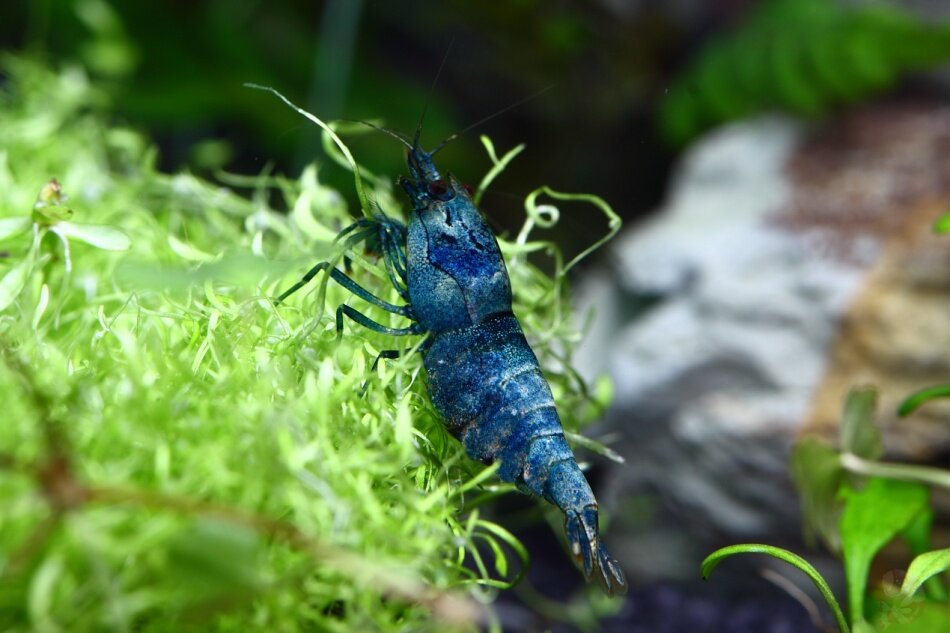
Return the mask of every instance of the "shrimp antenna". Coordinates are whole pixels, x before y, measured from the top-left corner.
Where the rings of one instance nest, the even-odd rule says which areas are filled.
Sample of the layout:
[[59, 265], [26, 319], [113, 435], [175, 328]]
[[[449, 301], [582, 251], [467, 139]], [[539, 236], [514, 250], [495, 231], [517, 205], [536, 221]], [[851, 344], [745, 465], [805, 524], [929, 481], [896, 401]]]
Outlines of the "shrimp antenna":
[[428, 107], [437, 84], [445, 65], [454, 42], [454, 38], [450, 41], [441, 61], [434, 79], [429, 88], [420, 118], [411, 142], [405, 134], [362, 120], [356, 120], [351, 122], [359, 123], [388, 135], [398, 140], [409, 149], [412, 150], [417, 147], [427, 112]]
[[413, 146], [404, 134], [372, 123], [364, 120], [355, 120], [343, 119], [350, 122], [361, 124], [378, 131], [390, 136], [394, 138], [411, 150]]
[[450, 41], [444, 54], [432, 83], [430, 86], [412, 141], [412, 147], [409, 149], [417, 148], [427, 112], [428, 107], [439, 79], [444, 68], [454, 43], [454, 37]]
[[451, 135], [445, 139], [429, 152], [429, 156], [433, 156], [445, 146], [473, 129], [521, 105], [538, 97], [553, 88], [555, 84], [551, 84], [499, 110], [471, 124], [462, 130]]

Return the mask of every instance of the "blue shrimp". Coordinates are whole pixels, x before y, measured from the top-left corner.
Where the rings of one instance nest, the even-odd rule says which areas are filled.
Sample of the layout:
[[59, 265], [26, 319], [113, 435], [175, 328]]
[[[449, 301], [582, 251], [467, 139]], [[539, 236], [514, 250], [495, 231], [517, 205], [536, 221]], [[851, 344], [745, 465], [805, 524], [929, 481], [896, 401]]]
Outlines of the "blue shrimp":
[[[626, 592], [627, 584], [618, 562], [610, 556], [599, 538], [597, 501], [564, 436], [550, 388], [512, 310], [512, 296], [509, 277], [494, 234], [475, 205], [469, 188], [450, 175], [444, 180], [431, 158], [450, 138], [428, 153], [418, 146], [418, 132], [411, 143], [401, 135], [383, 129], [406, 145], [409, 176], [398, 179], [413, 206], [407, 226], [382, 214], [360, 220], [340, 232], [346, 247], [363, 240], [384, 259], [391, 281], [406, 304], [397, 306], [378, 298], [326, 262], [316, 265], [303, 279], [279, 297], [282, 301], [322, 270], [329, 270], [331, 278], [373, 305], [411, 320], [407, 328], [387, 328], [344, 304], [336, 310], [337, 333], [342, 332], [344, 316], [370, 329], [393, 335], [426, 334], [420, 349], [427, 374], [429, 396], [448, 430], [461, 441], [469, 457], [487, 464], [500, 462], [498, 476], [530, 495], [542, 497], [565, 513], [565, 532], [574, 558], [588, 582], [596, 575], [607, 595]], [[397, 357], [399, 352], [388, 349], [376, 359]]]

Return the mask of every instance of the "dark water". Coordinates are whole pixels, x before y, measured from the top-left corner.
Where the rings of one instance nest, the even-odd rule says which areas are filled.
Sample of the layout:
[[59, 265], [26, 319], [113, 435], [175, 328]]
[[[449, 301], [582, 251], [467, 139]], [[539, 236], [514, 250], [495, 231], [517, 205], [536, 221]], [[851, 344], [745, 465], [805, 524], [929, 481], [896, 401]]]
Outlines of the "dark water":
[[[710, 581], [701, 581], [697, 559], [695, 580], [679, 582], [631, 579], [629, 593], [623, 599], [623, 605], [615, 615], [600, 620], [598, 631], [609, 633], [824, 633], [813, 625], [804, 607], [781, 589], [758, 576], [754, 568], [733, 562], [731, 571], [725, 564]], [[541, 521], [514, 530], [530, 552], [532, 562], [525, 581], [531, 588], [501, 593], [494, 607], [506, 633], [570, 633], [584, 630], [577, 625], [545, 616], [530, 597], [533, 592], [560, 606], [583, 600], [578, 593], [584, 583], [550, 527]], [[820, 603], [819, 608], [826, 622], [831, 623], [832, 618]], [[516, 498], [503, 505], [519, 507]]]
[[[725, 598], [721, 596], [698, 594], [685, 588], [660, 585], [636, 588], [628, 595], [623, 611], [602, 624], [602, 632], [652, 633], [818, 633], [802, 606], [790, 598], [770, 597]], [[570, 631], [570, 628], [553, 627], [553, 631]]]
[[[703, 587], [659, 584], [646, 586], [634, 586], [626, 597], [622, 608], [616, 615], [600, 621], [599, 632], [608, 633], [822, 633], [811, 622], [803, 607], [791, 598], [779, 595], [738, 597], [718, 594]], [[533, 611], [527, 606], [509, 598], [502, 598], [495, 607], [506, 633], [530, 633], [548, 631], [555, 633], [570, 633], [583, 630], [572, 624], [550, 620]]]

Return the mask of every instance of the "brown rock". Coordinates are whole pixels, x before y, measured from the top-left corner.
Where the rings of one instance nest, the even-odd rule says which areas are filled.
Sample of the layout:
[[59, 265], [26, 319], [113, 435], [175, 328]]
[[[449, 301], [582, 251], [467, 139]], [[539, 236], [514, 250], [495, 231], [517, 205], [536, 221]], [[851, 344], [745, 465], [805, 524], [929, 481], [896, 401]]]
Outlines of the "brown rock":
[[844, 396], [853, 384], [874, 384], [881, 390], [879, 420], [884, 429], [888, 458], [915, 461], [940, 461], [950, 454], [950, 402], [931, 402], [905, 421], [898, 421], [896, 408], [909, 393], [935, 384], [950, 383], [950, 237], [933, 234], [933, 221], [950, 210], [950, 107], [904, 106], [872, 106], [839, 121], [834, 131], [803, 146], [791, 164], [794, 196], [782, 219], [791, 228], [816, 231], [843, 257], [859, 255], [862, 243], [876, 243], [878, 252], [862, 288], [842, 318], [839, 330], [828, 356], [828, 365], [802, 433], [834, 437]]

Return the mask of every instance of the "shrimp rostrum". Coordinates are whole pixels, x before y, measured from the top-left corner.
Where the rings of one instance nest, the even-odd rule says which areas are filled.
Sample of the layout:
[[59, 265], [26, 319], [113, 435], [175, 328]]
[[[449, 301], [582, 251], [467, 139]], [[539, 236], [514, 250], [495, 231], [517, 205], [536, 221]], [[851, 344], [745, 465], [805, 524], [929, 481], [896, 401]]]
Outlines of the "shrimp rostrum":
[[[550, 387], [512, 309], [512, 295], [508, 273], [494, 234], [472, 200], [471, 189], [450, 175], [444, 179], [431, 158], [444, 144], [427, 153], [418, 146], [418, 132], [412, 141], [389, 131], [405, 145], [409, 176], [399, 180], [412, 205], [408, 225], [383, 215], [361, 220], [345, 229], [347, 245], [364, 238], [380, 251], [390, 278], [406, 305], [395, 305], [378, 298], [326, 262], [318, 265], [299, 283], [279, 297], [283, 299], [321, 270], [328, 270], [333, 279], [371, 304], [412, 320], [408, 328], [387, 328], [344, 304], [337, 311], [337, 330], [342, 330], [344, 316], [374, 330], [394, 335], [425, 334], [421, 347], [430, 398], [448, 430], [461, 441], [469, 457], [487, 464], [499, 462], [498, 476], [528, 494], [544, 498], [564, 512], [566, 537], [572, 554], [587, 580], [597, 577], [607, 594], [624, 593], [628, 585], [617, 561], [609, 555], [599, 537], [597, 501], [564, 436]], [[397, 352], [385, 352], [380, 356], [392, 358]]]

